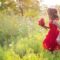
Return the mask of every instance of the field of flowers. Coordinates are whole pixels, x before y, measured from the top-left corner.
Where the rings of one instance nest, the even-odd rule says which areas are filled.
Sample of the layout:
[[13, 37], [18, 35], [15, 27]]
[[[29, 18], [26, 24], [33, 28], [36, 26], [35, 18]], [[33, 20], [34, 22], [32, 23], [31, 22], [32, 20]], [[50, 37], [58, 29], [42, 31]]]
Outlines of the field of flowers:
[[[40, 26], [38, 26], [38, 20], [40, 17], [41, 16], [33, 17], [28, 17], [30, 18], [26, 17], [25, 17], [14, 15], [0, 14], [0, 60], [60, 60], [60, 51], [56, 51], [52, 54], [48, 51], [44, 50], [42, 44], [43, 41], [46, 36], [47, 32], [48, 34], [48, 29], [45, 29]], [[48, 21], [47, 20], [49, 19], [46, 19], [46, 24]]]

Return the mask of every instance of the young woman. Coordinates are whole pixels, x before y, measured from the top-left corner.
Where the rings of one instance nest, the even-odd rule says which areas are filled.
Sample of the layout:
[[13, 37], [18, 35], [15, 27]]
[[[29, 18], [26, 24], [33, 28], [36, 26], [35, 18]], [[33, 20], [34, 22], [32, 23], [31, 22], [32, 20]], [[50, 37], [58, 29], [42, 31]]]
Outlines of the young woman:
[[[45, 39], [44, 39], [44, 41], [43, 41], [43, 47], [49, 51], [53, 52], [54, 50], [57, 50], [60, 49], [60, 45], [57, 42], [56, 40], [59, 33], [58, 27], [59, 28], [59, 26], [57, 22], [59, 20], [59, 18], [57, 14], [57, 10], [55, 8], [48, 8], [48, 16], [49, 16], [49, 27], [46, 27], [45, 25], [43, 26], [44, 28], [49, 28], [49, 31]], [[44, 22], [43, 23], [44, 23]], [[42, 25], [41, 26], [42, 26]]]

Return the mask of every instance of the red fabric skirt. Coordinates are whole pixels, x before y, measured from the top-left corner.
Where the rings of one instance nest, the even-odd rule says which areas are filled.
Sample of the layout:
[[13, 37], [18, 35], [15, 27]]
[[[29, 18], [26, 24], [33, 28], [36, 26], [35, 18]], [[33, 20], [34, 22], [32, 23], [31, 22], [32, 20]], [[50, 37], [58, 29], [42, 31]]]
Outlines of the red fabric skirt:
[[58, 35], [59, 31], [57, 29], [55, 30], [51, 29], [53, 30], [50, 29], [46, 37], [43, 42], [43, 47], [48, 50], [50, 51], [54, 51], [55, 50], [60, 49], [60, 47], [57, 42], [56, 39]]

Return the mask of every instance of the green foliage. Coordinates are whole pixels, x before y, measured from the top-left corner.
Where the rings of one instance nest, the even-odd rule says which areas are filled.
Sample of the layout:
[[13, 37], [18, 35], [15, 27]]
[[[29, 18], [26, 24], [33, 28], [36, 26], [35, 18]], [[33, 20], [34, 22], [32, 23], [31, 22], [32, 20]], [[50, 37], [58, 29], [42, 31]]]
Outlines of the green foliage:
[[33, 54], [28, 54], [25, 56], [24, 56], [22, 60], [39, 60], [39, 57], [36, 55], [32, 53]]
[[18, 53], [20, 57], [22, 57], [29, 53], [33, 53], [38, 54], [40, 53], [40, 44], [32, 37], [30, 38], [24, 38], [20, 39], [19, 37], [19, 41], [18, 39], [17, 43], [15, 47], [14, 50], [16, 53], [17, 55]]
[[19, 21], [18, 21], [16, 16], [15, 16], [11, 18], [12, 17], [7, 15], [1, 14], [0, 19], [0, 44], [2, 47], [5, 46], [9, 47], [9, 44], [11, 44], [13, 40], [14, 42], [17, 36], [18, 36], [19, 26]]
[[9, 51], [5, 51], [5, 60], [21, 60], [19, 56], [20, 55], [16, 55], [13, 50], [7, 50]]
[[4, 56], [2, 55], [4, 55], [4, 51], [2, 47], [0, 47], [0, 60], [4, 60]]
[[[59, 60], [60, 58], [60, 54], [59, 56], [60, 52], [60, 51], [54, 52], [54, 54], [52, 54], [48, 51], [45, 51], [42, 46], [42, 43], [48, 31], [46, 28], [46, 30], [40, 26], [37, 25], [37, 21], [38, 17], [32, 18], [30, 18], [32, 19], [23, 17], [15, 15], [0, 14], [0, 47], [1, 45], [0, 50], [0, 60]], [[46, 22], [48, 22], [47, 20]]]

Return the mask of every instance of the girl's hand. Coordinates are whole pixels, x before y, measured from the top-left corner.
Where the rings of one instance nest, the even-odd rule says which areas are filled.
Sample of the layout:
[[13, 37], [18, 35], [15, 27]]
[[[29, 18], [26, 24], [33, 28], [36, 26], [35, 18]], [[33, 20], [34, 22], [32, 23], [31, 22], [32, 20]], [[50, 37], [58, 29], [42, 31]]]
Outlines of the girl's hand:
[[48, 26], [44, 26], [45, 29], [49, 29], [49, 27]]

